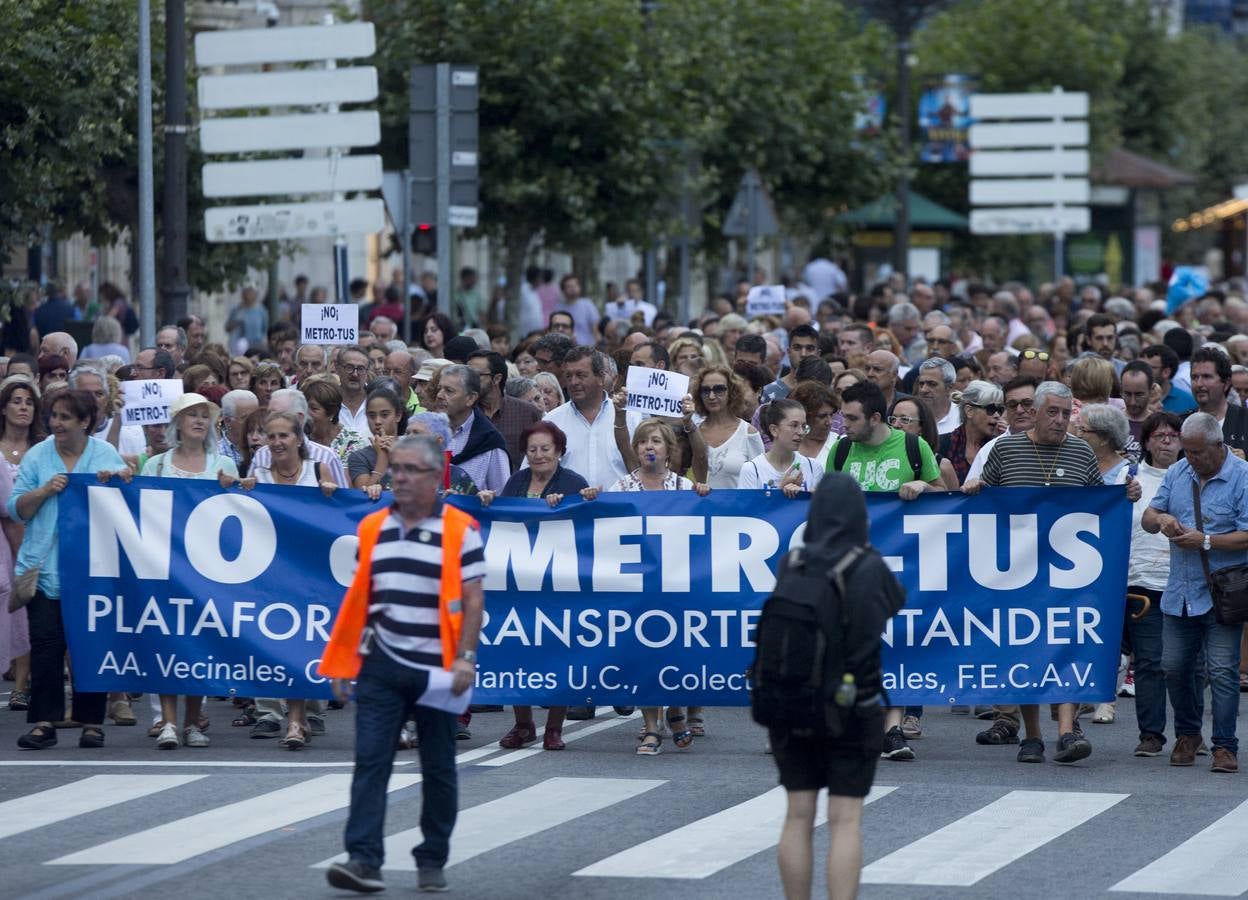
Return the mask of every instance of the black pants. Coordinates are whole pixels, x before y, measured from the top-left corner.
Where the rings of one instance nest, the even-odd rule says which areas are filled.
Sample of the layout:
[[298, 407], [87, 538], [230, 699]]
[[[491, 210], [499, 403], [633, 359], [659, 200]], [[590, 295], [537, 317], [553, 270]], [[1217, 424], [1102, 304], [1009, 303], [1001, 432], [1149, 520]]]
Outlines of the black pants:
[[[67, 648], [59, 599], [50, 598], [37, 590], [28, 607], [31, 648], [30, 698], [27, 719], [28, 723], [60, 721], [65, 718], [63, 675], [65, 655]], [[75, 690], [73, 700], [73, 717], [77, 722], [98, 725], [103, 723], [107, 702], [107, 693], [81, 693]]]

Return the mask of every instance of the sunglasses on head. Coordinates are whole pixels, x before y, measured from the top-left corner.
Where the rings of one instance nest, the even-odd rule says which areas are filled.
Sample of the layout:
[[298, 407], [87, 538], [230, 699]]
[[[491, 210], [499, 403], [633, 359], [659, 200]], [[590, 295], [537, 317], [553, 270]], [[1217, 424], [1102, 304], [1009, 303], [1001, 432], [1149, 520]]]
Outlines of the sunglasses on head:
[[1026, 349], [1021, 352], [1020, 357], [1027, 360], [1036, 359], [1046, 362], [1050, 360], [1050, 353], [1047, 351], [1043, 351], [1031, 349]]

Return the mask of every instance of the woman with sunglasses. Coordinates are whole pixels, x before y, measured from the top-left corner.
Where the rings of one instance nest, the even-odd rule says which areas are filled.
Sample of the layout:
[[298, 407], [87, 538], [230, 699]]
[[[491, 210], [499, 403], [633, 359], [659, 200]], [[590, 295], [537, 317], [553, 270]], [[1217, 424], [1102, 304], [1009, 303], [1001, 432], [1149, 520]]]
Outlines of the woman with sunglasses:
[[695, 411], [700, 418], [697, 426], [707, 447], [708, 457], [708, 483], [712, 489], [733, 489], [737, 487], [741, 468], [746, 462], [763, 453], [761, 434], [741, 417], [745, 391], [742, 379], [726, 366], [711, 366], [703, 370], [692, 382], [692, 393]]
[[946, 437], [944, 444], [945, 455], [949, 458], [958, 479], [958, 487], [966, 481], [970, 467], [983, 445], [1003, 431], [1004, 397], [1001, 388], [987, 381], [971, 381], [960, 395], [955, 395], [955, 401], [960, 405], [963, 423]]

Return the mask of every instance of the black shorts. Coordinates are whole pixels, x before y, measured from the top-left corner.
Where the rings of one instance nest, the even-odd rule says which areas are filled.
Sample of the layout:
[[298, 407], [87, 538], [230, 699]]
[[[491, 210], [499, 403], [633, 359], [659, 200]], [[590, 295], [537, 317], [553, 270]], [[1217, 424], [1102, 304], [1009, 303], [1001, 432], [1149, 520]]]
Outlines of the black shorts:
[[772, 750], [779, 773], [779, 783], [789, 791], [819, 790], [826, 787], [832, 796], [865, 797], [871, 788], [882, 748], [883, 728], [883, 710], [866, 717], [853, 719], [846, 733], [836, 739], [806, 738], [775, 731], [769, 731]]

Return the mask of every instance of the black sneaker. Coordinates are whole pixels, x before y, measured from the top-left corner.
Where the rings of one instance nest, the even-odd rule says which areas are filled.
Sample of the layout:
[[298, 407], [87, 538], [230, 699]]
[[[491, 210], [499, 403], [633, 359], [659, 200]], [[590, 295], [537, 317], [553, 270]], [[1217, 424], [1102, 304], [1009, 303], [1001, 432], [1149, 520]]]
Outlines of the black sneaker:
[[886, 731], [881, 757], [896, 761], [908, 761], [916, 758], [913, 749], [908, 745], [899, 725]]
[[631, 716], [635, 710], [635, 706], [614, 706], [613, 709], [618, 716], [625, 717]]
[[250, 728], [249, 737], [255, 739], [264, 739], [281, 737], [285, 734], [280, 722], [276, 720], [267, 718], [261, 718]]
[[1057, 751], [1054, 757], [1055, 761], [1062, 763], [1069, 763], [1084, 759], [1091, 755], [1092, 747], [1089, 741], [1080, 734], [1070, 732], [1060, 736]]
[[1044, 763], [1044, 743], [1042, 739], [1036, 738], [1025, 738], [1021, 742], [1017, 757], [1017, 761], [1021, 763]]
[[419, 867], [418, 872], [418, 890], [422, 892], [444, 892], [448, 890], [448, 885], [442, 867]]
[[574, 706], [568, 708], [565, 719], [576, 721], [593, 719], [596, 714], [596, 707], [590, 706]]
[[364, 893], [373, 893], [383, 891], [385, 886], [380, 869], [355, 860], [349, 860], [344, 863], [334, 863], [327, 871], [327, 882], [334, 887]]
[[1019, 743], [1018, 729], [1005, 719], [996, 719], [990, 728], [980, 732], [976, 736], [976, 743], [983, 745], [1006, 745]]

